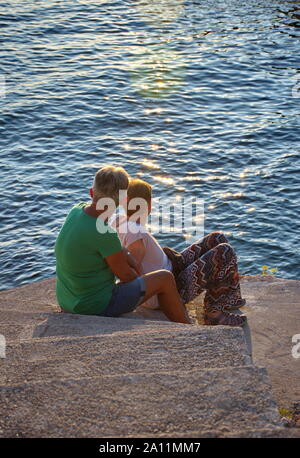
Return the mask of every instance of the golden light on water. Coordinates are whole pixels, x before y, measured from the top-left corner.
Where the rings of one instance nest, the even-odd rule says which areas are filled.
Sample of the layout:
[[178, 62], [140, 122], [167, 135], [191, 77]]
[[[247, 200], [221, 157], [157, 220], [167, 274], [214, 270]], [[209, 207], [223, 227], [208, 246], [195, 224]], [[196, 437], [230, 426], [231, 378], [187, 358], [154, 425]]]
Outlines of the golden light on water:
[[151, 109], [150, 108], [146, 108], [144, 111], [144, 113], [147, 115], [156, 114], [160, 114], [165, 110], [160, 107], [156, 107]]
[[180, 151], [178, 149], [174, 148], [168, 148], [168, 150], [167, 148], [168, 152], [173, 153], [177, 153]]
[[154, 176], [153, 178], [154, 180], [159, 182], [163, 184], [170, 185], [174, 185], [174, 179], [170, 177], [160, 176]]
[[197, 182], [201, 181], [202, 180], [201, 177], [197, 176], [185, 176], [183, 179], [184, 181]]
[[240, 179], [242, 179], [246, 178], [250, 171], [250, 169], [248, 168], [244, 169], [239, 175]]
[[152, 151], [157, 151], [159, 149], [159, 145], [155, 144], [151, 144], [150, 147]]
[[228, 177], [224, 175], [223, 176], [213, 175], [209, 175], [207, 176], [202, 178], [203, 181], [209, 181], [220, 180], [224, 180]]
[[134, 2], [142, 19], [151, 25], [155, 27], [163, 27], [173, 22], [183, 13], [184, 7], [184, 0], [161, 0], [157, 1], [149, 0], [137, 0]]
[[146, 168], [155, 170], [156, 168], [156, 170], [160, 169], [160, 166], [156, 163], [153, 161], [147, 159], [143, 159], [142, 163], [141, 164], [142, 166]]
[[231, 198], [241, 198], [245, 195], [241, 192], [238, 192], [234, 193], [230, 192], [226, 192], [224, 193], [220, 193], [220, 197], [224, 199]]
[[185, 70], [185, 66], [182, 55], [178, 52], [162, 44], [150, 47], [134, 47], [133, 52], [134, 56], [127, 60], [125, 65], [129, 73], [132, 86], [141, 96], [153, 98], [164, 98], [169, 96], [180, 88], [184, 82]]
[[[228, 179], [228, 175], [209, 175], [201, 177], [196, 175], [188, 175], [190, 176], [186, 176], [182, 179], [185, 181], [195, 182], [208, 181], [222, 181]], [[180, 151], [176, 150], [172, 152], [178, 152]], [[168, 149], [168, 151], [171, 151], [173, 149]]]

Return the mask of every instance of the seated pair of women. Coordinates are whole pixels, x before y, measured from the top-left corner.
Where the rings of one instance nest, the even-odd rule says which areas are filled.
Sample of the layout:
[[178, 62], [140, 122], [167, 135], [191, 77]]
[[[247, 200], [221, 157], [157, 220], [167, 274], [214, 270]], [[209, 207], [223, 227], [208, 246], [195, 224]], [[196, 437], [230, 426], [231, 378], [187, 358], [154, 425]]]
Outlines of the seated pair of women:
[[[130, 179], [123, 168], [109, 166], [99, 170], [96, 174], [91, 192], [92, 203], [79, 203], [70, 212], [61, 230], [56, 243], [57, 279], [57, 300], [64, 310], [74, 313], [95, 314], [107, 316], [118, 316], [133, 310], [139, 305], [143, 304], [152, 308], [160, 307], [171, 321], [191, 323], [184, 305], [204, 291], [205, 323], [211, 325], [219, 325], [242, 326], [246, 320], [245, 315], [233, 315], [228, 311], [242, 307], [245, 303], [241, 296], [236, 254], [224, 235], [219, 232], [212, 233], [179, 253], [170, 248], [162, 248], [154, 238], [139, 221], [131, 221], [130, 201], [137, 197], [145, 199], [149, 214], [151, 210], [151, 185], [139, 179]], [[119, 205], [119, 190], [126, 190], [128, 199], [125, 205], [125, 216], [118, 218], [114, 218], [111, 224], [117, 232], [111, 230], [107, 212], [98, 205], [101, 198], [110, 198]], [[115, 284], [115, 276], [121, 281]]]

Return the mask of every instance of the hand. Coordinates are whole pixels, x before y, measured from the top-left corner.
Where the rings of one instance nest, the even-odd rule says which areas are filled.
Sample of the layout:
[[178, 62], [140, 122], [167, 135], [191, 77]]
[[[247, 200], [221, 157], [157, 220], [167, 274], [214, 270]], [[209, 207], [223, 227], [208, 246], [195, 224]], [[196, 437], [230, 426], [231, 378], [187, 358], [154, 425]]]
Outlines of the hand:
[[144, 275], [143, 274], [140, 264], [138, 264], [136, 260], [132, 254], [127, 249], [127, 259], [128, 263], [136, 272], [138, 276]]

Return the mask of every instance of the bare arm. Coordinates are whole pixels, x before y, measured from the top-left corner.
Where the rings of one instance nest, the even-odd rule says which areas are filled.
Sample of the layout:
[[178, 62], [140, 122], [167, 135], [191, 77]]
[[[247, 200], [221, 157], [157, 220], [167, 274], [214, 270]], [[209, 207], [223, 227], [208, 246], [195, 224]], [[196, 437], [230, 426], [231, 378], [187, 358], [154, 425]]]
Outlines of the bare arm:
[[141, 239], [137, 240], [128, 246], [128, 249], [133, 257], [135, 258], [135, 259], [139, 266], [140, 265], [144, 258], [146, 250], [145, 251], [145, 246], [143, 240], [144, 239]]
[[138, 263], [135, 257], [131, 252], [127, 250], [127, 260], [129, 265], [136, 271], [139, 276], [143, 275], [143, 274], [140, 263]]
[[128, 249], [121, 249], [121, 250], [105, 258], [105, 259], [113, 273], [123, 282], [128, 282], [134, 280], [138, 275], [137, 271], [130, 265], [130, 260], [128, 260]]

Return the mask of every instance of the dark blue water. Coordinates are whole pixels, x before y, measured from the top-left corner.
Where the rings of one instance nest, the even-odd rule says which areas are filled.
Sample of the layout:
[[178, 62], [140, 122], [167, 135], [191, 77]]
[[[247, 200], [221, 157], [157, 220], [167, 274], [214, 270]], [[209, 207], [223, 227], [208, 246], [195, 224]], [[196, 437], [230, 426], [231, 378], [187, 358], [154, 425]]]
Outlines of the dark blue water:
[[[6, 96], [0, 99], [1, 221], [0, 288], [5, 289], [55, 274], [54, 245], [56, 236], [67, 212], [74, 202], [86, 200], [94, 172], [106, 163], [123, 165], [130, 174], [139, 176], [153, 183], [155, 195], [174, 196], [196, 196], [205, 200], [205, 231], [222, 230], [228, 235], [239, 256], [241, 273], [258, 274], [263, 264], [278, 269], [278, 276], [300, 279], [299, 223], [299, 178], [300, 166], [299, 141], [300, 61], [299, 30], [300, 20], [299, 1], [183, 1], [179, 0], [93, 1], [66, 0], [17, 1], [0, 3], [0, 79], [6, 78]], [[178, 249], [186, 247], [184, 236], [159, 234], [157, 239]]]

